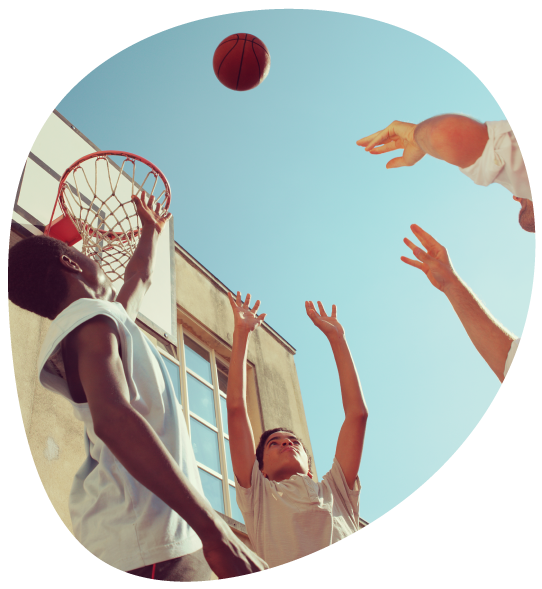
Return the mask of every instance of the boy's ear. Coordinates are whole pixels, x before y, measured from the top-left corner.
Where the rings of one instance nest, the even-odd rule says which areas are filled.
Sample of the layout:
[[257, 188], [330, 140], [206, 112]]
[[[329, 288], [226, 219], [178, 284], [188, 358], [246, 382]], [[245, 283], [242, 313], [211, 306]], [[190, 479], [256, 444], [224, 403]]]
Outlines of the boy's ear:
[[81, 267], [71, 258], [68, 255], [64, 254], [60, 256], [60, 261], [64, 268], [72, 272], [79, 273], [83, 272], [82, 271]]

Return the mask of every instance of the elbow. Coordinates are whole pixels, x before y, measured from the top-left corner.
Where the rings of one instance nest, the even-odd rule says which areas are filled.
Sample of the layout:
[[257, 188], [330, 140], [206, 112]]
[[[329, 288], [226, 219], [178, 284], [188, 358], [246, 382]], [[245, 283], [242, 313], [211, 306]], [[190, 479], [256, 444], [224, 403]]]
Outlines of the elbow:
[[363, 408], [358, 411], [347, 416], [347, 420], [356, 427], [365, 427], [368, 419], [368, 412], [366, 408]]

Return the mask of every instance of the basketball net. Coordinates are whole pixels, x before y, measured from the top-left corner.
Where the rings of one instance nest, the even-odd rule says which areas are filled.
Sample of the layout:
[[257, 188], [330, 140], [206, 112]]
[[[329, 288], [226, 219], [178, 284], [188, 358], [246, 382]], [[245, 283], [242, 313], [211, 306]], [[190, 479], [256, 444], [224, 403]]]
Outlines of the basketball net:
[[[171, 198], [169, 185], [165, 177], [156, 166], [144, 159], [126, 152], [109, 151], [94, 153], [79, 159], [64, 174], [60, 181], [57, 201], [65, 217], [69, 218], [75, 229], [82, 239], [82, 253], [98, 262], [111, 281], [123, 279], [126, 266], [134, 252], [140, 237], [141, 230], [140, 223], [132, 196], [142, 197], [144, 192], [155, 197], [153, 207], [160, 203], [159, 215], [167, 215]], [[46, 233], [55, 237], [55, 224], [63, 219], [53, 220], [54, 210]], [[119, 167], [109, 156], [124, 157]], [[141, 181], [136, 183], [136, 162], [138, 163], [137, 176]], [[70, 241], [59, 235], [60, 240]], [[77, 236], [72, 243], [78, 240]]]

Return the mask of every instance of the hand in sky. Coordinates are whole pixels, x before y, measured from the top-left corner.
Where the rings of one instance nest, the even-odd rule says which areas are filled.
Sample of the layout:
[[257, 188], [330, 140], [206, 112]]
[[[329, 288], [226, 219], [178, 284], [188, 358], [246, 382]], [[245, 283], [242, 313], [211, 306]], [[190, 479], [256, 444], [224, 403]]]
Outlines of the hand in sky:
[[132, 195], [132, 199], [135, 205], [137, 213], [142, 223], [142, 227], [153, 226], [159, 234], [161, 233], [167, 221], [171, 218], [172, 214], [162, 209], [161, 204], [157, 202], [154, 207], [154, 211], [152, 207], [154, 203], [154, 195], [149, 195], [147, 202], [145, 202], [146, 192], [142, 190], [141, 199], [135, 195]]
[[446, 248], [440, 244], [430, 235], [414, 223], [411, 227], [414, 234], [425, 248], [427, 253], [413, 243], [408, 238], [404, 238], [404, 242], [412, 251], [419, 261], [410, 259], [403, 256], [400, 259], [407, 264], [419, 269], [423, 271], [432, 284], [439, 290], [444, 292], [446, 288], [456, 280], [457, 276], [454, 270], [447, 252]]
[[330, 339], [344, 337], [345, 332], [342, 326], [337, 319], [337, 314], [336, 305], [332, 305], [332, 316], [327, 315], [321, 302], [317, 302], [321, 314], [317, 312], [312, 301], [306, 301], [305, 304], [307, 314], [314, 324], [317, 327]]
[[259, 316], [255, 316], [261, 302], [258, 299], [251, 310], [249, 306], [251, 295], [247, 294], [244, 304], [242, 301], [241, 294], [238, 290], [235, 300], [232, 294], [228, 290], [228, 295], [234, 315], [235, 328], [242, 327], [251, 332], [257, 329], [262, 323], [266, 317], [265, 313]]
[[385, 167], [388, 169], [406, 166], [411, 166], [418, 162], [425, 154], [414, 139], [415, 124], [395, 121], [384, 129], [368, 136], [357, 141], [357, 145], [365, 147], [365, 150], [372, 154], [383, 154], [398, 149], [403, 149], [403, 155], [390, 160]]

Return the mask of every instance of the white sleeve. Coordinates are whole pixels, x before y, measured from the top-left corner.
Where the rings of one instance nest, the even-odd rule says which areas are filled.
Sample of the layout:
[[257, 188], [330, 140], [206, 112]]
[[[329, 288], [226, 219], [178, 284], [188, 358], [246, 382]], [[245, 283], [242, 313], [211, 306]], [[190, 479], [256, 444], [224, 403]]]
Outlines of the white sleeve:
[[489, 137], [483, 153], [475, 163], [466, 168], [459, 168], [461, 172], [469, 177], [478, 185], [487, 186], [492, 183], [499, 183], [516, 196], [532, 200], [532, 196], [525, 166], [519, 147], [513, 132], [507, 121], [493, 121], [486, 123]]
[[520, 341], [520, 338], [516, 338], [512, 343], [508, 354], [505, 363], [504, 372], [504, 376], [505, 378], [509, 369], [516, 352]]

